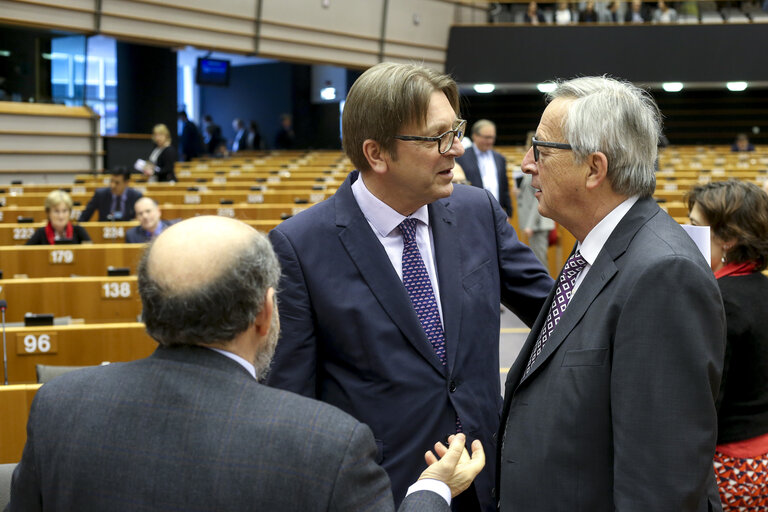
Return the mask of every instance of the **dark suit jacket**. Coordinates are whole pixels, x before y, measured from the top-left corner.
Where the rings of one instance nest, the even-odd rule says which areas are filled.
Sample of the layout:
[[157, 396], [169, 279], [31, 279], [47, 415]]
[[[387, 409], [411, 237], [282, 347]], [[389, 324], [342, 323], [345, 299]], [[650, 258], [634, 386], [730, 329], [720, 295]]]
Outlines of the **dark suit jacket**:
[[[79, 222], [89, 221], [95, 211], [98, 211], [98, 221], [111, 221], [109, 217], [111, 212], [112, 198], [111, 189], [107, 187], [97, 189], [81, 214], [80, 213]], [[128, 186], [127, 191], [125, 204], [123, 208], [124, 213], [122, 219], [126, 221], [133, 220], [135, 217], [134, 205], [137, 200], [142, 197], [142, 193]]]
[[678, 512], [720, 510], [712, 463], [717, 429], [715, 403], [724, 355], [725, 327], [723, 308], [716, 282], [707, 262], [681, 227], [649, 199], [639, 199], [615, 228], [570, 303], [555, 330], [525, 378], [524, 371], [548, 309], [543, 309], [507, 378], [502, 423], [507, 428], [500, 453], [500, 511]]
[[[145, 243], [151, 241], [151, 236], [140, 226], [136, 226], [129, 229], [126, 233], [126, 238], [125, 236], [126, 243]], [[163, 229], [165, 229], [173, 224], [179, 220], [171, 221], [161, 220], [160, 223], [164, 226]]]
[[[429, 205], [447, 348], [447, 367], [443, 367], [426, 337], [405, 288], [353, 196], [350, 184], [360, 176], [355, 170], [331, 198], [280, 224], [269, 234], [282, 266], [279, 303], [282, 335], [267, 383], [332, 403], [371, 427], [379, 447], [379, 459], [391, 478], [396, 502], [402, 499], [409, 484], [420, 474], [424, 452], [454, 431], [457, 412], [469, 440], [480, 438], [487, 452], [493, 453], [501, 403], [499, 376], [499, 307], [501, 300], [529, 325], [536, 316], [553, 282], [531, 251], [518, 240], [504, 213], [487, 191], [457, 184], [452, 195]], [[493, 457], [489, 457], [487, 466], [474, 482], [485, 511], [492, 510]]]
[[[387, 474], [374, 461], [375, 445], [369, 428], [331, 406], [258, 384], [241, 365], [222, 355], [202, 347], [159, 348], [150, 358], [73, 372], [45, 384], [38, 392], [29, 415], [27, 443], [13, 479], [10, 511], [66, 510], [229, 511], [243, 510], [304, 511], [394, 511]], [[424, 491], [411, 494], [401, 510], [448, 511], [449, 507], [437, 494]]]
[[[498, 174], [499, 190], [499, 202], [509, 218], [513, 216], [513, 212], [506, 169], [506, 159], [499, 153], [493, 150], [493, 155]], [[475, 187], [483, 188], [482, 178], [477, 158], [477, 154], [474, 145], [466, 150], [464, 154], [456, 160], [464, 170], [467, 180]]]

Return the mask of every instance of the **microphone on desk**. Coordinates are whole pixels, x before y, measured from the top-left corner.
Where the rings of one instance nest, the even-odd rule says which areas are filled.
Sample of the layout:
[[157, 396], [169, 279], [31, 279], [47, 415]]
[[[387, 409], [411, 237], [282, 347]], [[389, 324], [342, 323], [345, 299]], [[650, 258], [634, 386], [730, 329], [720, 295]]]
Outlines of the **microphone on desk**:
[[6, 329], [5, 312], [7, 308], [7, 300], [0, 300], [0, 310], [2, 313], [3, 344], [3, 354], [4, 376], [4, 385], [8, 385], [7, 353], [6, 340]]

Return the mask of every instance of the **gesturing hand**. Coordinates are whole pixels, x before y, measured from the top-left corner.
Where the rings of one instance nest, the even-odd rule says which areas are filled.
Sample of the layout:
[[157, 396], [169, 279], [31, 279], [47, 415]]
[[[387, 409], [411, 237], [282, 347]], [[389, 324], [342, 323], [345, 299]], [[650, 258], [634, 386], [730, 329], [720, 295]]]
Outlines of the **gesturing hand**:
[[440, 442], [435, 444], [435, 453], [429, 451], [425, 453], [425, 459], [429, 467], [422, 473], [419, 479], [429, 478], [439, 480], [447, 484], [451, 490], [452, 498], [467, 489], [485, 465], [485, 456], [481, 441], [475, 440], [472, 444], [472, 453], [471, 458], [465, 447], [465, 434], [457, 434], [449, 437], [450, 444], [447, 448]]

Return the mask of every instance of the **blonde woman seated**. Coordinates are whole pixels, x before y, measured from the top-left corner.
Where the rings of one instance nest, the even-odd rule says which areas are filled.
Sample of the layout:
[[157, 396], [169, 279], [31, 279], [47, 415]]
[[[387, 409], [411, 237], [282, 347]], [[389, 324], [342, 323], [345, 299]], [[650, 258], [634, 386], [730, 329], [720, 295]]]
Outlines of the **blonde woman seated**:
[[91, 243], [91, 239], [86, 230], [81, 226], [72, 224], [70, 219], [73, 202], [69, 194], [61, 190], [55, 190], [48, 194], [44, 203], [48, 221], [46, 225], [37, 229], [25, 245], [53, 245], [57, 243], [71, 243], [75, 244], [86, 243]]

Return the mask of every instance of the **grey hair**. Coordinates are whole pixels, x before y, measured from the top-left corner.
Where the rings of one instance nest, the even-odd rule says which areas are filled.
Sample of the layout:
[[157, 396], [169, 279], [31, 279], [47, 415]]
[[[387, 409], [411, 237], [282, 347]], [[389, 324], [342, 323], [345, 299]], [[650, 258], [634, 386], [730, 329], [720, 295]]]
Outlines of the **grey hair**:
[[480, 119], [473, 124], [471, 131], [471, 135], [475, 135], [483, 128], [487, 126], [492, 126], [495, 130], [496, 126], [495, 123], [487, 119]]
[[566, 139], [573, 147], [573, 155], [577, 162], [584, 162], [588, 155], [595, 152], [601, 152], [606, 155], [608, 163], [607, 176], [614, 192], [628, 196], [650, 197], [655, 189], [655, 169], [658, 142], [661, 131], [661, 112], [649, 93], [630, 83], [603, 76], [599, 77], [583, 77], [557, 83], [557, 88], [546, 96], [549, 101], [559, 98], [574, 100], [562, 121], [561, 128]]
[[148, 270], [148, 263], [154, 242], [147, 248], [138, 266], [138, 283], [143, 309], [142, 316], [148, 334], [162, 345], [203, 345], [230, 341], [248, 328], [262, 310], [268, 289], [277, 287], [280, 274], [280, 266], [270, 243], [265, 236], [254, 230], [252, 239], [248, 242], [231, 257], [231, 261], [218, 276], [196, 289], [177, 292], [160, 283]]

